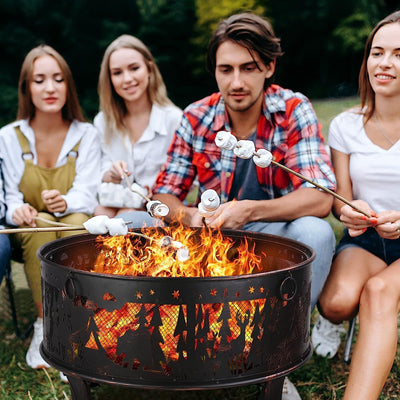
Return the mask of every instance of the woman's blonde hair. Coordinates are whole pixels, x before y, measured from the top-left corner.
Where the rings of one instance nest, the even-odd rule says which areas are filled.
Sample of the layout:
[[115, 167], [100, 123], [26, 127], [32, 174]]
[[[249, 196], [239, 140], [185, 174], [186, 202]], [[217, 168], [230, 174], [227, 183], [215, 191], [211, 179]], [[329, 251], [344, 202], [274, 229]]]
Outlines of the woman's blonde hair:
[[35, 114], [35, 107], [32, 102], [30, 88], [33, 72], [33, 66], [36, 59], [47, 55], [53, 57], [57, 62], [60, 68], [67, 87], [66, 102], [62, 109], [62, 115], [65, 120], [74, 121], [72, 120], [84, 121], [75, 86], [70, 68], [63, 57], [55, 50], [50, 46], [42, 44], [32, 49], [26, 56], [23, 62], [21, 69], [18, 87], [18, 104], [17, 119], [32, 119]]
[[136, 37], [125, 34], [114, 40], [106, 49], [102, 60], [98, 84], [98, 90], [100, 106], [100, 110], [104, 112], [105, 126], [105, 137], [108, 142], [115, 132], [119, 131], [123, 134], [127, 134], [123, 119], [126, 114], [126, 108], [124, 100], [116, 93], [112, 83], [109, 65], [111, 54], [118, 49], [126, 48], [135, 50], [142, 55], [149, 72], [149, 84], [147, 89], [150, 102], [164, 106], [173, 104], [167, 95], [167, 90], [160, 72], [150, 51], [144, 43]]

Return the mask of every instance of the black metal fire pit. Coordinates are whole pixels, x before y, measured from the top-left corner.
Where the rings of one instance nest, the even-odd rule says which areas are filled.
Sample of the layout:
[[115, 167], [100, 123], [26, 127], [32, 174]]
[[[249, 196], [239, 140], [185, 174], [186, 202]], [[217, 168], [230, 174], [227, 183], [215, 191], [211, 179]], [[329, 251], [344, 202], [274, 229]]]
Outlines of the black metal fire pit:
[[73, 399], [90, 399], [90, 384], [94, 382], [146, 389], [191, 390], [225, 388], [258, 383], [265, 384], [264, 399], [280, 399], [284, 376], [305, 363], [312, 353], [309, 337], [311, 274], [311, 263], [315, 256], [313, 250], [298, 242], [277, 236], [239, 231], [226, 230], [221, 232], [239, 244], [245, 237], [255, 244], [254, 252], [262, 256], [262, 268], [264, 272], [247, 275], [206, 278], [163, 278], [120, 276], [89, 272], [99, 251], [95, 244], [95, 236], [88, 234], [76, 235], [51, 242], [39, 248], [38, 255], [41, 260], [44, 320], [44, 339], [41, 346], [41, 354], [48, 363], [66, 374], [69, 380]]

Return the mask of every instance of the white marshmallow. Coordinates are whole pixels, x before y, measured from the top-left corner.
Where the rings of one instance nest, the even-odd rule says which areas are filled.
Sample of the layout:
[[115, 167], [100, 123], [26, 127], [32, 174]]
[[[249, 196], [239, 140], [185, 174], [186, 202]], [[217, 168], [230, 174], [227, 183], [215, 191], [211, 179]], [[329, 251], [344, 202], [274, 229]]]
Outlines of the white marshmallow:
[[198, 206], [198, 211], [201, 216], [205, 218], [208, 218], [215, 214], [215, 210], [207, 210], [205, 209], [203, 204], [201, 203], [199, 203]]
[[215, 138], [215, 142], [217, 146], [223, 149], [229, 150], [233, 150], [235, 147], [237, 143], [237, 141], [236, 137], [229, 132], [225, 131], [219, 131], [216, 136]]
[[182, 246], [184, 247], [181, 247], [177, 250], [176, 255], [177, 260], [181, 262], [184, 262], [190, 259], [190, 255], [189, 250], [186, 246]]
[[113, 219], [109, 219], [106, 221], [106, 225], [111, 236], [123, 235], [127, 234], [128, 230], [127, 226], [125, 222], [122, 218], [111, 218]]
[[124, 201], [123, 206], [129, 208], [141, 209], [143, 205], [144, 201], [144, 199], [140, 194], [144, 196], [147, 196], [147, 190], [141, 186], [136, 183], [131, 184], [131, 188], [137, 192], [141, 194], [136, 193], [131, 191], [129, 188], [125, 188], [125, 190]]
[[267, 168], [271, 163], [273, 156], [272, 158], [272, 153], [265, 149], [258, 149], [256, 153], [258, 154], [253, 156], [253, 160], [256, 165], [262, 168]]
[[82, 224], [89, 233], [99, 235], [108, 233], [108, 229], [106, 225], [106, 223], [109, 219], [109, 217], [105, 215], [101, 215], [91, 218]]
[[219, 207], [220, 203], [220, 199], [216, 191], [212, 189], [209, 189], [202, 193], [201, 198], [201, 203], [206, 211], [213, 211], [217, 209]]
[[155, 201], [149, 201], [146, 205], [147, 210], [149, 214], [153, 217], [162, 217], [166, 216], [169, 212], [169, 210], [168, 206], [164, 204], [157, 200], [153, 200]]
[[115, 184], [110, 182], [104, 182], [100, 184], [99, 197], [99, 203], [106, 207], [116, 207], [120, 208], [123, 207], [125, 194], [125, 191], [123, 186], [119, 184]]
[[254, 155], [255, 151], [255, 147], [254, 142], [253, 142], [249, 140], [239, 140], [236, 146], [233, 150], [234, 154], [238, 157], [245, 159], [249, 159], [250, 158]]

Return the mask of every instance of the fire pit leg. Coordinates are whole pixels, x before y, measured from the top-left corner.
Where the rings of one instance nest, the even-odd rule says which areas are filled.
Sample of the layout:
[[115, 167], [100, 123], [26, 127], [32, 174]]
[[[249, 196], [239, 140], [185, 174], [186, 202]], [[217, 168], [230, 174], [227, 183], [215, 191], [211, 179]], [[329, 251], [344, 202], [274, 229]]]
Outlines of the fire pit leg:
[[263, 388], [262, 392], [260, 393], [259, 400], [281, 400], [282, 396], [282, 391], [283, 387], [284, 377], [279, 378], [266, 381], [265, 383], [261, 385]]
[[90, 388], [90, 382], [84, 380], [78, 377], [71, 375], [66, 375], [68, 379], [71, 391], [71, 396], [72, 400], [91, 400], [92, 398]]

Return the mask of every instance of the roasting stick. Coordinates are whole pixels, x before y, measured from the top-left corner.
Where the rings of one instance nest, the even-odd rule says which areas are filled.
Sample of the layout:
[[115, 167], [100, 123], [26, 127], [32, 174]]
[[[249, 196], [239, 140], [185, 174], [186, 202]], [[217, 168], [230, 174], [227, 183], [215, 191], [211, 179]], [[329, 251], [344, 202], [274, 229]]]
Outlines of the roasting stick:
[[[287, 172], [291, 173], [324, 191], [332, 195], [336, 198], [353, 208], [355, 210], [361, 213], [371, 219], [371, 215], [370, 215], [366, 212], [362, 210], [340, 195], [325, 187], [313, 181], [293, 170], [271, 159], [271, 163], [284, 170]], [[257, 153], [254, 154], [257, 156]]]
[[127, 174], [124, 174], [124, 177], [126, 182], [129, 189], [129, 190], [143, 198], [146, 202], [150, 202], [151, 200], [151, 199], [144, 195], [140, 192], [134, 189], [133, 189], [131, 185]]
[[25, 233], [48, 232], [68, 231], [83, 230], [87, 230], [82, 226], [55, 226], [53, 227], [39, 227], [33, 228], [35, 227], [17, 228], [8, 228], [0, 230], [0, 234], [4, 234]]
[[82, 227], [81, 225], [73, 225], [60, 222], [48, 220], [44, 218], [40, 217], [35, 217], [34, 219], [38, 221], [39, 221], [43, 222], [49, 225], [69, 227], [83, 228]]
[[273, 160], [272, 153], [265, 149], [259, 149], [255, 152], [255, 147], [253, 142], [248, 140], [241, 140], [237, 141], [236, 137], [229, 132], [225, 131], [219, 131], [216, 136], [215, 141], [217, 146], [223, 149], [233, 151], [236, 156], [241, 158], [248, 159], [252, 157], [255, 164], [262, 168], [267, 168], [271, 163], [287, 172], [288, 172], [326, 192], [353, 208], [353, 209], [370, 218], [372, 217], [366, 212], [362, 210], [343, 197], [329, 189], [319, 184], [297, 172]]

